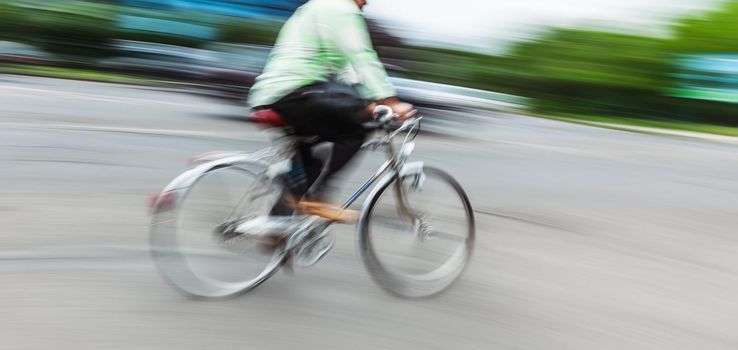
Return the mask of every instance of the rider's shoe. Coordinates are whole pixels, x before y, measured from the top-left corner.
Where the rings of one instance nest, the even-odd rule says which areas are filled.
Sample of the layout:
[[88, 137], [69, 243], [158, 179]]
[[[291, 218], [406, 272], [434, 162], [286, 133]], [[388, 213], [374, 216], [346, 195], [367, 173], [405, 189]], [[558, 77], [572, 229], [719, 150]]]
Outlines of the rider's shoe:
[[333, 222], [349, 223], [354, 222], [358, 219], [358, 212], [354, 210], [342, 208], [331, 204], [321, 202], [304, 200], [299, 202], [295, 205], [295, 209], [299, 210], [308, 215], [314, 215], [319, 216]]

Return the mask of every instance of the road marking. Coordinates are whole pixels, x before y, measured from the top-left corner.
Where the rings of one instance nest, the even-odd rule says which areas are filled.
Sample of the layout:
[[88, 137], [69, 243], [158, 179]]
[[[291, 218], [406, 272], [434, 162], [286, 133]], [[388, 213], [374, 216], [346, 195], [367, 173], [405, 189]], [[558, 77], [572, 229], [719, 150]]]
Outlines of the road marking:
[[93, 246], [68, 246], [66, 247], [53, 248], [47, 247], [8, 252], [10, 251], [0, 252], [0, 261], [18, 261], [41, 260], [77, 260], [118, 259], [150, 257], [150, 249], [144, 247], [126, 246], [117, 247]]
[[269, 142], [268, 138], [260, 133], [247, 132], [241, 133], [206, 132], [186, 130], [141, 128], [119, 127], [95, 126], [72, 124], [42, 124], [20, 123], [0, 123], [0, 129], [10, 128], [23, 129], [41, 129], [64, 130], [79, 131], [102, 132], [125, 133], [147, 135], [185, 137], [204, 138], [230, 140], [239, 141], [256, 141]]
[[[59, 246], [55, 247], [49, 246], [12, 251], [4, 251], [0, 252], [0, 262], [6, 263], [13, 262], [27, 263], [30, 262], [46, 262], [50, 261], [57, 263], [60, 261], [78, 261], [103, 260], [112, 261], [131, 260], [144, 262], [148, 262], [152, 260], [152, 247], [148, 246], [103, 246], [81, 245], [78, 246], [71, 245], [67, 246]], [[202, 256], [206, 257], [211, 256], [223, 256], [224, 250], [199, 249], [186, 250], [186, 254]], [[352, 252], [335, 249], [331, 252], [334, 258], [345, 259], [353, 259]], [[165, 249], [158, 249], [157, 251], [162, 253], [175, 252], [182, 252], [181, 250]]]
[[21, 96], [38, 97], [38, 93], [42, 93], [54, 95], [63, 95], [67, 97], [89, 100], [116, 103], [149, 103], [176, 106], [181, 106], [194, 108], [197, 107], [203, 107], [204, 103], [178, 102], [155, 100], [156, 99], [139, 98], [115, 96], [104, 95], [76, 92], [64, 91], [35, 88], [12, 86], [0, 86], [0, 89], [8, 90], [12, 90], [29, 92], [29, 94], [20, 94]]

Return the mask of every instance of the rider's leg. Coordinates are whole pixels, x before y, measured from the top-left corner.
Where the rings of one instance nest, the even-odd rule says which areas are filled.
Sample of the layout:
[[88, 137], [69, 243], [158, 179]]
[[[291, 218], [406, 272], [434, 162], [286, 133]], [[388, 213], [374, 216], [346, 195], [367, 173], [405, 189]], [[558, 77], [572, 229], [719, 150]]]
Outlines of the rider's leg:
[[[367, 103], [361, 99], [354, 88], [332, 82], [328, 82], [298, 89], [270, 107], [276, 110], [298, 135], [317, 135], [323, 140], [334, 142], [333, 152], [324, 181], [329, 179], [346, 165], [358, 151], [365, 138], [367, 133], [360, 124], [371, 117], [366, 111]], [[310, 152], [301, 148], [299, 153], [302, 163], [294, 162], [293, 171], [302, 171], [306, 181], [304, 186], [292, 186], [293, 198], [301, 198], [318, 177], [323, 164], [312, 156]], [[300, 163], [305, 168], [299, 169]]]
[[[327, 136], [327, 140], [333, 143], [331, 155], [325, 170], [325, 174], [320, 183], [316, 187], [313, 192], [313, 197], [321, 201], [330, 180], [351, 161], [358, 152], [366, 138], [367, 133], [362, 130], [357, 132], [334, 136]], [[313, 186], [316, 178], [308, 177], [309, 182], [309, 186]]]
[[292, 215], [294, 208], [294, 203], [300, 200], [307, 192], [312, 183], [317, 179], [320, 174], [322, 166], [322, 162], [312, 156], [311, 144], [303, 143], [298, 145], [295, 155], [291, 161], [292, 165], [290, 172], [286, 175], [285, 179], [284, 187], [280, 196], [281, 200], [277, 202], [270, 212], [271, 216], [287, 216]]
[[[332, 154], [325, 170], [325, 175], [313, 190], [309, 197], [298, 202], [296, 207], [302, 211], [311, 215], [317, 215], [332, 221], [347, 222], [353, 222], [358, 216], [358, 212], [351, 210], [344, 210], [335, 205], [331, 205], [327, 199], [326, 192], [327, 185], [337, 172], [343, 169], [351, 160], [360, 149], [365, 139], [367, 133], [363, 129], [359, 132], [351, 133], [345, 133], [341, 135], [323, 135], [323, 137], [333, 142], [333, 147]], [[311, 181], [307, 186], [310, 187], [315, 184]]]
[[312, 156], [312, 144], [303, 144], [299, 146], [298, 152], [293, 160], [293, 167], [287, 178], [286, 184], [287, 188], [282, 193], [283, 200], [272, 209], [271, 215], [287, 216], [293, 214], [292, 202], [296, 202], [302, 199], [320, 176], [323, 171], [326, 171], [322, 180], [310, 194], [310, 199], [321, 201], [325, 200], [324, 196], [330, 179], [350, 162], [361, 147], [366, 137], [366, 131], [354, 133], [330, 137], [329, 141], [333, 143], [331, 155], [326, 168], [321, 160]]
[[321, 175], [324, 165], [323, 161], [313, 155], [313, 144], [307, 143], [299, 144], [298, 150], [303, 167], [305, 171], [305, 180], [304, 188], [300, 188], [301, 192], [295, 194], [297, 198], [302, 198]]

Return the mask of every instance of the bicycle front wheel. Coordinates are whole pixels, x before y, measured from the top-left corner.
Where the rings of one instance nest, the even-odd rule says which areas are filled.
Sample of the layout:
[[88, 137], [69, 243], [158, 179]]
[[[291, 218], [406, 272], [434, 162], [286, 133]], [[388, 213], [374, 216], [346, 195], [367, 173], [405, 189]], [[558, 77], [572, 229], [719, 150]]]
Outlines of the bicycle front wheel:
[[284, 253], [275, 247], [254, 240], [240, 240], [236, 233], [228, 232], [228, 224], [245, 219], [268, 215], [272, 205], [277, 201], [280, 191], [274, 188], [271, 181], [263, 181], [259, 175], [245, 169], [226, 164], [202, 172], [189, 186], [164, 193], [158, 202], [151, 226], [151, 240], [155, 262], [166, 279], [186, 294], [201, 297], [225, 297], [247, 292], [268, 279], [280, 266]]
[[399, 182], [400, 189], [396, 178], [379, 184], [367, 201], [359, 227], [359, 252], [371, 276], [386, 290], [396, 295], [407, 297], [424, 297], [434, 295], [448, 288], [462, 273], [472, 253], [475, 236], [475, 225], [472, 207], [461, 185], [445, 172], [434, 168], [425, 168], [422, 173], [404, 175]]

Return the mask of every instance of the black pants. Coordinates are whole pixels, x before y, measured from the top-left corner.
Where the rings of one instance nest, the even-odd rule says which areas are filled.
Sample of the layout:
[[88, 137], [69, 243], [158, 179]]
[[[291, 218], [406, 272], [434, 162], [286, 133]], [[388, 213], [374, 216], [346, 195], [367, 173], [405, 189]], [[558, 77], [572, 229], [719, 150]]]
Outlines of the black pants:
[[[323, 82], [299, 88], [268, 107], [278, 112], [298, 136], [317, 136], [319, 140], [334, 143], [326, 174], [321, 184], [325, 184], [330, 177], [344, 167], [360, 149], [368, 133], [361, 124], [371, 118], [366, 109], [368, 102], [362, 99], [354, 87], [334, 82]], [[298, 148], [293, 164], [293, 168], [288, 177], [287, 187], [295, 201], [301, 199], [320, 176], [324, 164], [312, 155], [312, 144], [302, 144]], [[282, 204], [273, 209], [272, 215], [287, 215], [292, 212]]]

